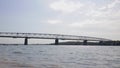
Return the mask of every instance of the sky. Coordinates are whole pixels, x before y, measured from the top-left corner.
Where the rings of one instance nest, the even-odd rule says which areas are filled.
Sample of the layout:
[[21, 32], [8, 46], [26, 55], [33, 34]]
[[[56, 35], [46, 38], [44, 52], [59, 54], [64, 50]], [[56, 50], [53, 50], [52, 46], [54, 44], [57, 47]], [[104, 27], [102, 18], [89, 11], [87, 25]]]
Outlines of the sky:
[[0, 32], [13, 32], [40, 33], [62, 34], [73, 35], [85, 36], [100, 37], [115, 40], [120, 40], [120, 0], [0, 0]]

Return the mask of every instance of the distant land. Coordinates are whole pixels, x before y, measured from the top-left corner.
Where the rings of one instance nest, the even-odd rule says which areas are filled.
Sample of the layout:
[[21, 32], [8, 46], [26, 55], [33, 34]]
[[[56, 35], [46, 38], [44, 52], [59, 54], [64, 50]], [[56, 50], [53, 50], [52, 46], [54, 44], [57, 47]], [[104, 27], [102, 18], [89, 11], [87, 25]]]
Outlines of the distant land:
[[[98, 42], [86, 42], [88, 43], [84, 46], [88, 46], [86, 45], [91, 46], [120, 46], [120, 41], [104, 41], [100, 43]], [[73, 41], [68, 41], [66, 42], [59, 42], [58, 46], [59, 45], [84, 45], [83, 42]], [[30, 45], [55, 45], [55, 43], [44, 44], [40, 44], [36, 43], [37, 44], [27, 44]], [[4, 43], [0, 43], [0, 45], [25, 45], [23, 44], [10, 44]]]
[[[120, 41], [104, 41], [100, 43], [98, 42], [87, 42], [86, 46], [87, 45], [102, 45], [115, 46], [120, 46]], [[69, 41], [67, 42], [59, 42], [59, 45], [83, 45], [83, 42], [79, 42], [75, 41], [77, 42], [73, 41]], [[54, 45], [54, 43], [50, 44], [53, 45]]]

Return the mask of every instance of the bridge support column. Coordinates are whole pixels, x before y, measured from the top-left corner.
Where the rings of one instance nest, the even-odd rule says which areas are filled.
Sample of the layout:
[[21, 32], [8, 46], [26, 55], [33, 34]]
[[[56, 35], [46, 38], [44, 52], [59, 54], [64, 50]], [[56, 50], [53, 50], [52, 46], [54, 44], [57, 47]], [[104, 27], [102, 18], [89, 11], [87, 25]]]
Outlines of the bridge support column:
[[83, 40], [83, 45], [87, 45], [87, 40]]
[[55, 45], [58, 45], [59, 43], [59, 39], [55, 39]]
[[103, 43], [103, 41], [99, 41], [99, 45], [102, 45]]
[[24, 45], [28, 45], [28, 38], [26, 36], [24, 43]]
[[113, 41], [113, 45], [116, 45], [116, 41]]

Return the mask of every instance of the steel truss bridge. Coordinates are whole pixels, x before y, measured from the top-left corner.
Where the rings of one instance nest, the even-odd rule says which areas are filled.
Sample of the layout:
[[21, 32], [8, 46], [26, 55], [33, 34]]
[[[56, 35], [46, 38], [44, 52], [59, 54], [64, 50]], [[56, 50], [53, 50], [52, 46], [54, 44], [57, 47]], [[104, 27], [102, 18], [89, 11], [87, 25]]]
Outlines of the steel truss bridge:
[[43, 33], [24, 33], [10, 32], [0, 32], [0, 37], [4, 37], [17, 38], [25, 38], [24, 45], [28, 45], [28, 39], [32, 38], [37, 39], [55, 39], [55, 45], [58, 45], [59, 44], [59, 40], [83, 40], [83, 44], [86, 45], [87, 43], [87, 41], [101, 41], [99, 42], [106, 41], [112, 41], [110, 39], [100, 38], [95, 37], [81, 36], [69, 35], [55, 34], [49, 34], [45, 33], [47, 34]]

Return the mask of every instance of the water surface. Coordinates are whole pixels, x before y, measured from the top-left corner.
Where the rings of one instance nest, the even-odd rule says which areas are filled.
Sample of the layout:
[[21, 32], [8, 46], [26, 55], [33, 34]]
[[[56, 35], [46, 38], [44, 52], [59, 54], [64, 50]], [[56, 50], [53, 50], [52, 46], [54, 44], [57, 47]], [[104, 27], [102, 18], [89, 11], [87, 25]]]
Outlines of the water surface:
[[32, 45], [24, 46], [26, 45], [16, 45], [18, 46], [13, 45], [9, 45], [5, 46], [6, 45], [0, 45], [0, 68], [120, 68], [120, 46], [87, 46], [65, 45]]

